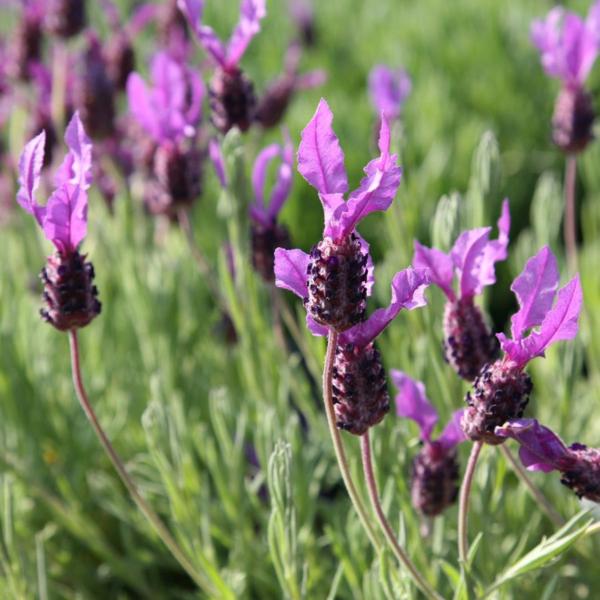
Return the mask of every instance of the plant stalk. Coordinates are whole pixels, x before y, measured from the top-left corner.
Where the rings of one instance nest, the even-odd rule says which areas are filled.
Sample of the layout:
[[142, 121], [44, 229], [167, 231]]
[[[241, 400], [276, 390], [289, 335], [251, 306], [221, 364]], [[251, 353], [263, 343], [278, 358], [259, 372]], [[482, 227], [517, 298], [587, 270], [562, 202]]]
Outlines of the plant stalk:
[[460, 491], [458, 522], [458, 535], [459, 557], [461, 562], [466, 566], [468, 555], [468, 514], [470, 494], [474, 474], [476, 465], [484, 442], [479, 441], [474, 443], [468, 461]]
[[417, 585], [427, 597], [437, 600], [442, 598], [437, 593], [429, 584], [424, 577], [411, 560], [399, 543], [395, 534], [385, 515], [379, 499], [379, 494], [373, 468], [370, 439], [368, 431], [360, 437], [362, 461], [366, 484], [371, 502], [371, 504], [388, 543], [399, 562], [405, 567], [410, 574]]
[[81, 406], [100, 442], [118, 474], [137, 506], [148, 520], [158, 535], [181, 566], [201, 589], [210, 593], [214, 591], [211, 584], [199, 573], [179, 546], [159, 517], [141, 495], [133, 481], [130, 477], [121, 459], [115, 450], [100, 424], [88, 398], [83, 382], [80, 365], [80, 357], [77, 331], [72, 328], [69, 333], [72, 373], [75, 390]]
[[568, 265], [570, 272], [576, 272], [578, 260], [577, 254], [576, 231], [576, 208], [575, 204], [576, 176], [577, 167], [575, 155], [567, 155], [566, 159], [564, 188], [565, 200], [564, 228], [563, 233]]

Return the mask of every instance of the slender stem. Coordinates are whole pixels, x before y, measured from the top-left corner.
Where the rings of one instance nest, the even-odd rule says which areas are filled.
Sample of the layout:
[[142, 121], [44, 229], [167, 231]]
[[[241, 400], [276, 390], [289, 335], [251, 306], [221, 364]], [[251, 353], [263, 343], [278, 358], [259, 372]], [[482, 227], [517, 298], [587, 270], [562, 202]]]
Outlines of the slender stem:
[[594, 534], [600, 532], [600, 522], [598, 522], [588, 528], [585, 534], [586, 537]]
[[404, 550], [400, 545], [393, 530], [386, 517], [380, 502], [376, 481], [373, 469], [369, 431], [361, 436], [361, 454], [365, 479], [371, 502], [374, 511], [387, 540], [399, 562], [407, 569], [417, 585], [428, 598], [440, 599], [441, 598], [425, 579]]
[[499, 447], [505, 457], [512, 467], [519, 478], [527, 488], [538, 504], [551, 521], [558, 527], [564, 526], [565, 521], [551, 504], [539, 488], [537, 488], [528, 475], [526, 470], [514, 456], [505, 444], [501, 444]]
[[566, 159], [564, 188], [565, 202], [564, 228], [563, 232], [568, 264], [569, 268], [573, 273], [577, 268], [576, 222], [575, 192], [576, 186], [576, 173], [577, 167], [575, 155], [568, 155]]
[[484, 442], [475, 442], [472, 448], [471, 452], [465, 472], [460, 492], [458, 523], [458, 533], [459, 555], [460, 561], [466, 565], [468, 554], [468, 541], [467, 526], [469, 502], [471, 488], [476, 465]]
[[179, 546], [159, 517], [141, 495], [128, 473], [122, 461], [102, 428], [90, 403], [85, 390], [81, 372], [78, 339], [76, 330], [69, 330], [69, 336], [73, 381], [78, 399], [83, 410], [106, 453], [135, 503], [154, 528], [156, 532], [175, 558], [196, 584], [203, 590], [212, 591], [212, 585], [199, 573]]
[[282, 325], [281, 316], [281, 300], [278, 289], [274, 284], [270, 284], [270, 289], [273, 320], [273, 325], [274, 335], [277, 342], [281, 349], [287, 353], [287, 346]]
[[337, 332], [330, 330], [328, 336], [328, 342], [323, 375], [323, 396], [328, 425], [340, 471], [351, 501], [372, 544], [379, 553], [381, 549], [381, 543], [369, 519], [368, 513], [357, 491], [351, 476], [347, 459], [339, 431], [336, 425], [336, 419], [333, 404], [332, 388], [333, 368], [338, 336]]

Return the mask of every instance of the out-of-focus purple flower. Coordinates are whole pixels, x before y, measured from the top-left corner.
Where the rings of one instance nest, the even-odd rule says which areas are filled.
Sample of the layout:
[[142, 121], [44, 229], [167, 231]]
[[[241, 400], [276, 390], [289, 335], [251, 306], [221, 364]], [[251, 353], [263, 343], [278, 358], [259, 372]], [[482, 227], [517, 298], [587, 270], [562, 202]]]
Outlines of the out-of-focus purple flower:
[[209, 157], [213, 166], [218, 179], [222, 188], [226, 189], [229, 184], [224, 160], [219, 141], [215, 138], [210, 138], [208, 145], [208, 149]]
[[591, 7], [585, 21], [578, 15], [559, 7], [552, 9], [544, 20], [537, 20], [532, 23], [531, 32], [531, 39], [540, 52], [542, 65], [548, 75], [559, 79], [562, 84], [562, 89], [557, 98], [553, 118], [553, 139], [556, 145], [567, 153], [576, 153], [584, 149], [592, 138], [592, 126], [595, 116], [592, 100], [583, 87], [600, 50], [600, 2], [596, 1]]
[[317, 36], [315, 24], [314, 9], [310, 0], [289, 0], [289, 7], [290, 13], [300, 33], [301, 41], [305, 47], [311, 47], [315, 45]]
[[295, 93], [300, 90], [321, 86], [325, 83], [327, 76], [324, 70], [316, 70], [303, 74], [299, 74], [298, 69], [301, 54], [300, 45], [292, 44], [288, 49], [285, 64], [285, 73], [269, 84], [259, 101], [256, 110], [256, 120], [265, 128], [273, 127], [281, 121]]
[[66, 130], [65, 138], [69, 151], [55, 174], [56, 188], [45, 205], [37, 204], [35, 193], [39, 186], [44, 156], [45, 132], [41, 133], [27, 144], [19, 160], [19, 188], [17, 196], [18, 203], [36, 219], [47, 239], [53, 243], [57, 252], [48, 258], [46, 266], [41, 273], [44, 286], [42, 317], [60, 331], [64, 331], [85, 326], [100, 313], [101, 305], [97, 298], [98, 291], [93, 284], [94, 272], [93, 266], [77, 250], [87, 232], [87, 194], [92, 178], [92, 145], [84, 130], [79, 115], [76, 111]]
[[65, 138], [69, 151], [55, 176], [56, 189], [49, 198], [46, 205], [37, 204], [34, 196], [39, 184], [44, 155], [45, 132], [41, 133], [27, 144], [19, 160], [19, 189], [16, 199], [24, 209], [34, 216], [48, 240], [52, 242], [60, 252], [67, 254], [75, 251], [87, 233], [87, 192], [91, 183], [92, 161], [92, 145], [85, 132], [77, 111], [66, 129]]
[[30, 70], [31, 65], [41, 60], [43, 33], [42, 27], [45, 13], [43, 4], [37, 0], [31, 0], [21, 2], [21, 15], [9, 42], [8, 53], [8, 70], [12, 76], [24, 80], [29, 80], [31, 75]]
[[558, 470], [562, 474], [561, 483], [572, 489], [579, 497], [583, 497], [596, 503], [600, 503], [600, 449], [588, 447], [578, 442], [567, 447], [559, 437], [548, 428], [539, 424], [535, 419], [514, 419], [495, 429], [496, 435], [505, 438], [510, 437], [516, 440], [520, 445], [519, 455], [522, 463], [528, 470], [548, 472]]
[[66, 38], [72, 37], [82, 31], [86, 23], [86, 0], [46, 0], [45, 5], [45, 25], [48, 30], [55, 35]]
[[[474, 302], [474, 297], [482, 293], [485, 286], [495, 283], [495, 263], [506, 259], [509, 239], [510, 217], [508, 200], [504, 200], [501, 215], [498, 221], [498, 239], [490, 240], [491, 227], [483, 227], [463, 232], [457, 239], [451, 251], [447, 254], [435, 248], [428, 248], [414, 241], [415, 252], [412, 264], [417, 267], [430, 269], [433, 283], [443, 291], [447, 298], [444, 314], [444, 353], [447, 361], [461, 377], [472, 382], [483, 366], [493, 360], [498, 350], [497, 341], [486, 325], [480, 309]], [[454, 279], [458, 280], [458, 292], [454, 288]]]
[[505, 354], [503, 358], [485, 367], [474, 382], [473, 391], [466, 394], [468, 407], [462, 422], [463, 428], [472, 441], [483, 440], [491, 444], [501, 444], [505, 439], [495, 434], [495, 428], [509, 420], [522, 418], [532, 387], [531, 379], [523, 370], [529, 361], [538, 356], [543, 356], [546, 349], [556, 341], [574, 339], [578, 329], [578, 319], [582, 304], [582, 292], [579, 276], [575, 276], [570, 282], [557, 292], [559, 276], [556, 258], [546, 245], [533, 257], [529, 259], [523, 271], [514, 281], [511, 287], [517, 297], [519, 309], [512, 317], [512, 340], [502, 333], [497, 334], [501, 347]]
[[[249, 212], [251, 222], [251, 241], [253, 266], [266, 282], [274, 281], [274, 254], [276, 247], [288, 248], [290, 244], [289, 234], [286, 227], [277, 223], [279, 213], [290, 194], [293, 178], [292, 168], [294, 159], [293, 155], [294, 149], [287, 132], [284, 145], [274, 144], [269, 145], [260, 152], [255, 161], [252, 174], [252, 185], [254, 193], [254, 202], [250, 203]], [[268, 202], [265, 197], [265, 185], [268, 168], [275, 159], [280, 161], [275, 181]]]
[[384, 113], [389, 120], [393, 120], [399, 117], [401, 113], [402, 107], [412, 88], [411, 80], [406, 71], [401, 68], [393, 69], [383, 65], [377, 65], [369, 72], [368, 84], [371, 101], [375, 109], [378, 114]]
[[459, 471], [457, 459], [456, 446], [467, 439], [459, 424], [464, 410], [456, 411], [438, 439], [432, 440], [431, 433], [438, 420], [438, 413], [426, 397], [424, 384], [411, 378], [401, 371], [391, 370], [391, 378], [398, 391], [395, 401], [398, 416], [409, 418], [415, 421], [421, 429], [421, 440], [424, 444], [422, 449], [413, 461], [411, 481], [411, 496], [413, 504], [418, 511], [427, 516], [437, 516], [457, 499], [458, 488], [457, 484]]

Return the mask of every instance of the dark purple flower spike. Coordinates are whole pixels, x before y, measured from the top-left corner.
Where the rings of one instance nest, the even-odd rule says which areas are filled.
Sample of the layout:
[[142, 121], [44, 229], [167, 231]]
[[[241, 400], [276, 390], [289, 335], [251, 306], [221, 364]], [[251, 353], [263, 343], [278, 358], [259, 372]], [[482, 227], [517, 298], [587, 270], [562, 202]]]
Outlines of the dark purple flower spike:
[[204, 86], [200, 75], [165, 52], [159, 52], [154, 56], [151, 66], [151, 88], [146, 84], [139, 74], [133, 72], [128, 79], [127, 88], [128, 101], [131, 113], [150, 139], [139, 161], [147, 167], [152, 177], [147, 186], [145, 201], [151, 213], [172, 215], [179, 207], [191, 204], [200, 194], [201, 156], [195, 144], [197, 128], [202, 115], [202, 101], [204, 94]]
[[72, 37], [82, 31], [86, 24], [86, 0], [47, 0], [46, 7], [45, 26], [51, 33], [60, 37], [67, 38]]
[[537, 471], [550, 472], [556, 470], [562, 473], [561, 482], [575, 492], [579, 498], [584, 498], [600, 504], [600, 449], [588, 447], [578, 442], [567, 447], [556, 434], [533, 419], [516, 419], [506, 422], [503, 426], [495, 428], [495, 434], [503, 438], [511, 437], [516, 440], [520, 445], [519, 455], [522, 463], [529, 471]]
[[[252, 174], [252, 183], [255, 201], [250, 205], [252, 260], [253, 266], [266, 282], [274, 282], [274, 254], [276, 247], [288, 248], [290, 244], [289, 234], [285, 226], [278, 224], [277, 219], [278, 215], [290, 193], [293, 179], [294, 148], [287, 134], [284, 146], [273, 144], [263, 149], [256, 158]], [[280, 161], [275, 182], [268, 201], [265, 198], [265, 183], [268, 167], [275, 159]]]
[[459, 425], [464, 409], [455, 412], [438, 439], [432, 440], [431, 433], [438, 420], [438, 414], [426, 397], [424, 384], [411, 378], [402, 372], [393, 369], [390, 373], [392, 380], [398, 391], [395, 401], [398, 416], [409, 418], [415, 421], [420, 427], [423, 447], [412, 463], [411, 488], [412, 505], [421, 513], [430, 517], [439, 515], [457, 499], [458, 490], [459, 464], [458, 466], [456, 446], [467, 438]]
[[272, 128], [281, 122], [294, 95], [300, 90], [316, 87], [324, 84], [326, 80], [326, 74], [322, 69], [299, 75], [298, 68], [300, 60], [301, 50], [299, 44], [292, 44], [288, 50], [285, 63], [285, 73], [269, 84], [259, 101], [257, 106], [255, 119], [264, 128]]
[[[446, 359], [459, 376], [469, 381], [473, 381], [483, 367], [494, 359], [498, 351], [498, 342], [486, 325], [480, 308], [474, 303], [474, 298], [483, 292], [484, 287], [495, 283], [495, 263], [506, 259], [509, 239], [510, 217], [508, 201], [504, 200], [502, 207], [502, 212], [498, 222], [499, 235], [496, 240], [489, 240], [491, 227], [484, 227], [463, 232], [457, 239], [449, 255], [435, 248], [428, 248], [415, 241], [414, 267], [431, 269], [432, 282], [442, 290], [447, 298], [444, 314], [444, 337], [443, 346]], [[455, 274], [458, 281], [458, 292], [455, 292], [453, 285]]]
[[124, 90], [129, 76], [135, 69], [135, 55], [132, 40], [133, 35], [123, 23], [118, 11], [112, 0], [102, 0], [103, 11], [111, 31], [111, 35], [103, 47], [103, 56], [106, 66], [107, 73], [115, 88], [119, 90]]
[[584, 84], [600, 50], [600, 1], [592, 5], [585, 21], [578, 15], [559, 7], [552, 9], [544, 20], [534, 20], [531, 29], [531, 39], [540, 52], [543, 68], [547, 74], [560, 80], [562, 87], [556, 101], [553, 119], [553, 140], [560, 149], [567, 153], [573, 154], [582, 151], [592, 138], [592, 126], [595, 116], [591, 96], [584, 90]]
[[311, 0], [288, 0], [290, 14], [296, 25], [299, 31], [301, 40], [303, 45], [308, 48], [312, 47], [316, 44], [317, 32], [315, 22], [314, 9]]
[[44, 156], [45, 132], [41, 133], [27, 144], [19, 160], [19, 188], [17, 198], [18, 203], [37, 220], [46, 238], [54, 244], [56, 252], [47, 259], [47, 264], [40, 274], [44, 285], [44, 297], [45, 308], [41, 310], [42, 317], [59, 330], [64, 331], [85, 326], [100, 313], [101, 306], [97, 298], [97, 288], [93, 285], [94, 271], [91, 263], [85, 261], [85, 256], [79, 253], [78, 249], [87, 232], [87, 191], [91, 185], [92, 162], [92, 146], [76, 111], [66, 130], [65, 138], [69, 151], [55, 175], [56, 188], [44, 206], [35, 201], [35, 193], [39, 185]]
[[377, 65], [369, 72], [368, 84], [371, 101], [378, 115], [383, 112], [390, 121], [398, 118], [401, 113], [402, 107], [412, 88], [412, 84], [410, 78], [405, 70], [401, 68], [395, 69], [390, 68], [384, 65]]
[[468, 407], [461, 423], [465, 432], [473, 441], [482, 440], [490, 444], [500, 444], [505, 440], [495, 434], [495, 428], [512, 419], [521, 418], [528, 401], [532, 386], [531, 379], [523, 370], [529, 361], [538, 356], [543, 356], [546, 349], [556, 341], [574, 339], [578, 329], [578, 319], [582, 304], [582, 291], [578, 275], [557, 292], [559, 277], [556, 259], [547, 245], [527, 262], [523, 271], [513, 282], [511, 288], [517, 297], [519, 309], [512, 317], [512, 340], [502, 333], [496, 335], [505, 354], [503, 358], [485, 367], [474, 382], [473, 389], [466, 397]]
[[14, 31], [9, 41], [7, 70], [11, 76], [27, 82], [31, 77], [31, 66], [40, 62], [42, 55], [44, 8], [39, 0], [22, 1], [21, 14]]
[[239, 66], [241, 59], [253, 37], [260, 31], [260, 22], [266, 14], [265, 0], [241, 0], [239, 21], [228, 43], [224, 44], [217, 36], [212, 28], [202, 23], [204, 0], [179, 0], [178, 5], [187, 18], [200, 43], [218, 66], [211, 81], [209, 89], [211, 99], [212, 121], [216, 128], [224, 134], [235, 125], [242, 131], [246, 131], [250, 126], [255, 116], [256, 101], [252, 82], [244, 75]]

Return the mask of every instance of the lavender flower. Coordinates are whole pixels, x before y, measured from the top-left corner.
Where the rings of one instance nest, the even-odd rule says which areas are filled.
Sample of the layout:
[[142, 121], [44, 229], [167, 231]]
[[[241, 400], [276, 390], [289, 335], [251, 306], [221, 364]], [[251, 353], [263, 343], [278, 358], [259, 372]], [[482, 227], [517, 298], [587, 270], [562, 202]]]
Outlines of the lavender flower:
[[11, 39], [8, 51], [8, 70], [12, 76], [25, 81], [29, 80], [31, 76], [31, 65], [41, 61], [43, 36], [42, 28], [44, 17], [44, 6], [37, 0], [23, 1], [21, 15]]
[[254, 118], [256, 100], [254, 94], [252, 82], [245, 76], [239, 67], [239, 63], [251, 40], [260, 31], [260, 22], [266, 14], [265, 0], [242, 0], [239, 21], [228, 43], [224, 44], [210, 27], [202, 23], [204, 0], [179, 0], [178, 5], [187, 18], [200, 43], [218, 65], [211, 82], [209, 90], [211, 97], [212, 121], [216, 128], [224, 134], [235, 125], [242, 131], [246, 131]]
[[540, 52], [543, 68], [550, 77], [558, 78], [561, 82], [562, 88], [556, 102], [553, 120], [553, 139], [556, 145], [566, 153], [575, 153], [583, 150], [592, 137], [591, 128], [595, 117], [591, 97], [584, 89], [584, 83], [600, 50], [600, 2], [596, 1], [592, 6], [585, 21], [576, 14], [559, 7], [552, 9], [544, 20], [534, 20], [531, 29], [531, 40]]
[[401, 112], [402, 107], [412, 88], [412, 84], [410, 78], [405, 70], [401, 68], [396, 69], [392, 69], [384, 65], [377, 65], [369, 72], [368, 84], [371, 101], [378, 114], [384, 113], [389, 120], [393, 120], [399, 117]]
[[[255, 200], [250, 206], [252, 259], [253, 266], [266, 282], [274, 281], [274, 252], [277, 247], [288, 248], [290, 244], [289, 234], [286, 228], [276, 222], [278, 215], [290, 193], [293, 177], [292, 173], [294, 149], [288, 134], [283, 147], [277, 144], [269, 145], [260, 152], [255, 161], [252, 174], [252, 183]], [[281, 160], [277, 173], [277, 178], [270, 195], [268, 206], [265, 200], [264, 188], [268, 168], [271, 162], [277, 159]]]
[[44, 297], [45, 308], [41, 310], [42, 317], [56, 328], [63, 331], [85, 326], [100, 313], [101, 306], [97, 298], [97, 289], [93, 284], [94, 272], [92, 264], [85, 261], [85, 256], [80, 255], [78, 249], [87, 232], [87, 192], [91, 183], [92, 161], [92, 146], [76, 111], [66, 130], [65, 138], [69, 151], [55, 175], [56, 188], [44, 206], [35, 201], [35, 193], [39, 185], [42, 166], [44, 159], [45, 131], [41, 133], [27, 144], [19, 160], [19, 188], [17, 196], [18, 203], [36, 219], [47, 239], [55, 245], [56, 252], [47, 259], [47, 264], [40, 274], [44, 284]]
[[556, 341], [574, 339], [578, 329], [578, 319], [582, 304], [582, 293], [579, 277], [575, 276], [570, 282], [557, 292], [559, 277], [556, 259], [546, 245], [533, 257], [529, 259], [523, 271], [513, 282], [511, 288], [517, 297], [520, 309], [512, 316], [512, 340], [500, 332], [497, 336], [504, 354], [503, 358], [485, 367], [474, 382], [473, 391], [468, 393], [466, 399], [468, 406], [462, 421], [462, 427], [469, 438], [475, 441], [482, 440], [490, 444], [501, 444], [505, 440], [494, 433], [496, 428], [509, 420], [522, 417], [532, 386], [531, 379], [523, 370], [529, 361], [538, 356], [543, 356], [546, 349]]
[[79, 33], [85, 27], [86, 21], [86, 4], [85, 0], [47, 0], [45, 24], [48, 30], [55, 35], [66, 38], [72, 37]]
[[313, 248], [310, 255], [298, 249], [286, 250], [279, 247], [275, 252], [275, 274], [277, 286], [291, 291], [303, 299], [307, 312], [307, 326], [316, 335], [327, 335], [329, 328], [340, 332], [333, 369], [333, 396], [338, 426], [360, 436], [371, 426], [379, 422], [389, 409], [389, 397], [386, 386], [384, 370], [374, 340], [397, 315], [402, 308], [412, 309], [425, 304], [424, 291], [429, 282], [427, 270], [409, 268], [396, 274], [392, 282], [392, 298], [389, 306], [376, 311], [365, 320], [366, 301], [374, 282], [373, 267], [368, 244], [355, 230], [357, 223], [373, 211], [388, 209], [400, 182], [401, 170], [396, 163], [397, 156], [389, 154], [390, 135], [387, 120], [382, 117], [380, 140], [380, 155], [365, 167], [366, 176], [345, 202], [343, 196], [348, 187], [343, 155], [337, 138], [331, 127], [333, 116], [326, 102], [322, 99], [315, 114], [303, 132], [298, 154], [300, 174], [317, 190], [324, 209], [325, 223], [323, 240]]
[[517, 419], [509, 421], [502, 426], [495, 429], [495, 434], [504, 438], [510, 437], [516, 440], [520, 445], [519, 455], [522, 463], [529, 471], [538, 471], [549, 472], [557, 470], [562, 474], [561, 483], [572, 489], [579, 498], [584, 498], [600, 504], [600, 449], [588, 447], [578, 442], [567, 447], [556, 434], [533, 419]]
[[438, 439], [432, 441], [431, 434], [438, 420], [438, 414], [426, 397], [424, 384], [411, 378], [401, 371], [391, 370], [391, 379], [399, 392], [395, 399], [398, 416], [409, 418], [415, 421], [420, 427], [423, 447], [413, 461], [411, 480], [411, 495], [413, 506], [421, 513], [429, 517], [437, 516], [456, 500], [458, 492], [458, 483], [459, 469], [456, 446], [467, 438], [459, 425], [464, 409], [455, 412]]
[[301, 41], [305, 47], [310, 47], [314, 46], [316, 42], [317, 34], [315, 23], [314, 9], [311, 0], [288, 0], [290, 14], [296, 25], [300, 33]]
[[[443, 346], [446, 359], [460, 377], [472, 382], [484, 366], [495, 358], [498, 348], [496, 339], [485, 324], [481, 310], [474, 303], [475, 296], [481, 294], [486, 286], [495, 283], [495, 263], [507, 257], [508, 236], [510, 227], [509, 201], [505, 200], [502, 207], [502, 213], [498, 221], [499, 239], [489, 240], [491, 226], [465, 231], [457, 239], [449, 255], [435, 248], [428, 248], [415, 241], [414, 266], [431, 269], [432, 282], [442, 290], [447, 298], [444, 314], [444, 337]], [[458, 294], [453, 290], [454, 275], [458, 278], [459, 288]]]
[[124, 90], [129, 76], [135, 69], [135, 55], [132, 42], [132, 32], [128, 31], [128, 28], [123, 26], [117, 9], [112, 0], [102, 0], [102, 6], [110, 28], [112, 32], [110, 37], [103, 48], [103, 56], [107, 73], [115, 88], [119, 90]]
[[180, 206], [190, 204], [200, 194], [200, 156], [195, 145], [196, 129], [202, 115], [202, 101], [204, 94], [204, 87], [200, 75], [163, 51], [154, 56], [151, 66], [152, 87], [148, 87], [139, 74], [133, 72], [128, 79], [127, 92], [130, 110], [136, 120], [150, 138], [152, 146], [150, 150], [146, 149], [143, 158], [152, 175], [146, 190], [146, 202], [150, 211], [156, 214], [170, 214]]

